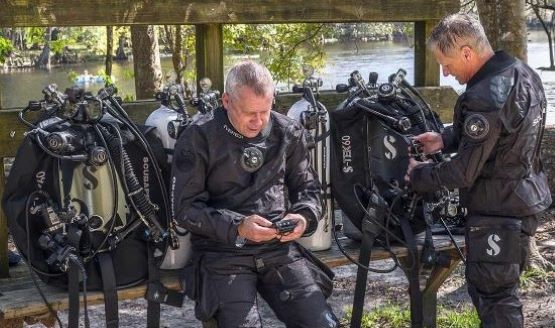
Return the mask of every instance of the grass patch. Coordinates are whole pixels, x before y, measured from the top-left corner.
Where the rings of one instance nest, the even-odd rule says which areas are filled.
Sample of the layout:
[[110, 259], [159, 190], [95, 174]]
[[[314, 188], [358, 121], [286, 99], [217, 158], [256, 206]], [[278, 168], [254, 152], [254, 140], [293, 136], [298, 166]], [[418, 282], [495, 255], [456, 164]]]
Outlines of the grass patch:
[[522, 288], [528, 288], [533, 287], [539, 284], [547, 282], [549, 278], [549, 273], [541, 269], [535, 268], [530, 268], [522, 273], [520, 277], [520, 284]]
[[[389, 304], [368, 312], [364, 312], [362, 319], [362, 328], [376, 327], [385, 328], [411, 328], [410, 310], [407, 307], [396, 304]], [[459, 309], [448, 309], [438, 306], [437, 328], [476, 328], [480, 327], [480, 321], [474, 308], [470, 307]], [[347, 327], [351, 319], [352, 311], [349, 310], [346, 314], [342, 321], [342, 327]]]

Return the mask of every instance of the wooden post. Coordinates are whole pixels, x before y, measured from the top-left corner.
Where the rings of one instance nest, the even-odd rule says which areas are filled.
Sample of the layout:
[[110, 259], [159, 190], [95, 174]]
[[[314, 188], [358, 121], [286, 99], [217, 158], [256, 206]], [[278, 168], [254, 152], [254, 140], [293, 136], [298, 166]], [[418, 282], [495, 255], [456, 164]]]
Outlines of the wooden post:
[[[5, 278], [9, 276], [8, 257], [8, 241], [7, 220], [3, 209], [0, 205], [0, 278]], [[0, 200], [3, 196], [5, 181], [4, 158], [0, 156]]]
[[223, 24], [203, 24], [201, 25], [196, 25], [196, 61], [197, 83], [197, 90], [200, 90], [198, 83], [202, 77], [206, 77], [210, 78], [212, 82], [213, 88], [222, 92], [224, 87], [223, 48]]
[[415, 57], [414, 68], [415, 66], [415, 86], [439, 86], [440, 72], [440, 68], [432, 54], [427, 51], [426, 44], [426, 40], [431, 31], [438, 21], [436, 20], [429, 20], [425, 21], [419, 21], [415, 22], [414, 31]]

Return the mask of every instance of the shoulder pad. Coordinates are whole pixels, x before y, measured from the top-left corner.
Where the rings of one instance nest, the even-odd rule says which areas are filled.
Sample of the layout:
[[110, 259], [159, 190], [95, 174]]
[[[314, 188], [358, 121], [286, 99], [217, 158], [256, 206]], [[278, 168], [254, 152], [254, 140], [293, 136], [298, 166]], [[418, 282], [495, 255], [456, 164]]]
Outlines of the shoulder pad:
[[498, 109], [503, 107], [514, 84], [514, 78], [511, 76], [500, 75], [496, 75], [490, 79], [489, 86], [490, 90], [491, 98], [493, 102]]

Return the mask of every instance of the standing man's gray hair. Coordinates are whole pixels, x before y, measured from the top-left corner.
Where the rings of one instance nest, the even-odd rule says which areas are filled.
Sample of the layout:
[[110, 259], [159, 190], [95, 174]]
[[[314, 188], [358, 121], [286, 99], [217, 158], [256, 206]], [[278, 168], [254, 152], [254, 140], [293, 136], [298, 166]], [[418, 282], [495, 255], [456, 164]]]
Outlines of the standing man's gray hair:
[[225, 91], [234, 98], [237, 94], [237, 89], [241, 87], [248, 87], [253, 90], [256, 95], [263, 96], [273, 95], [275, 89], [273, 80], [270, 71], [264, 66], [251, 60], [247, 60], [238, 63], [233, 66], [228, 73], [225, 85]]
[[433, 29], [430, 36], [427, 41], [428, 48], [433, 51], [439, 51], [448, 56], [453, 50], [460, 50], [463, 46], [467, 46], [473, 49], [478, 53], [483, 53], [491, 50], [491, 46], [488, 40], [483, 27], [475, 16], [458, 13], [444, 17]]

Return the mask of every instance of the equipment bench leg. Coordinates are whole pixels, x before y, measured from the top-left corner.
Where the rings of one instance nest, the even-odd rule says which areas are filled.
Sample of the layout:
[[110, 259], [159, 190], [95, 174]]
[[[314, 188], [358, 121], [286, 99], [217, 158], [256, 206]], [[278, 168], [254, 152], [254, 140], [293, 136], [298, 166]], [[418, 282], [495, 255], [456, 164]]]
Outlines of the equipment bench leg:
[[422, 309], [423, 327], [430, 328], [435, 328], [437, 324], [436, 322], [437, 316], [437, 292], [441, 286], [457, 266], [460, 261], [460, 257], [454, 249], [449, 249], [441, 252], [449, 257], [448, 267], [435, 266], [425, 288], [422, 292]]

